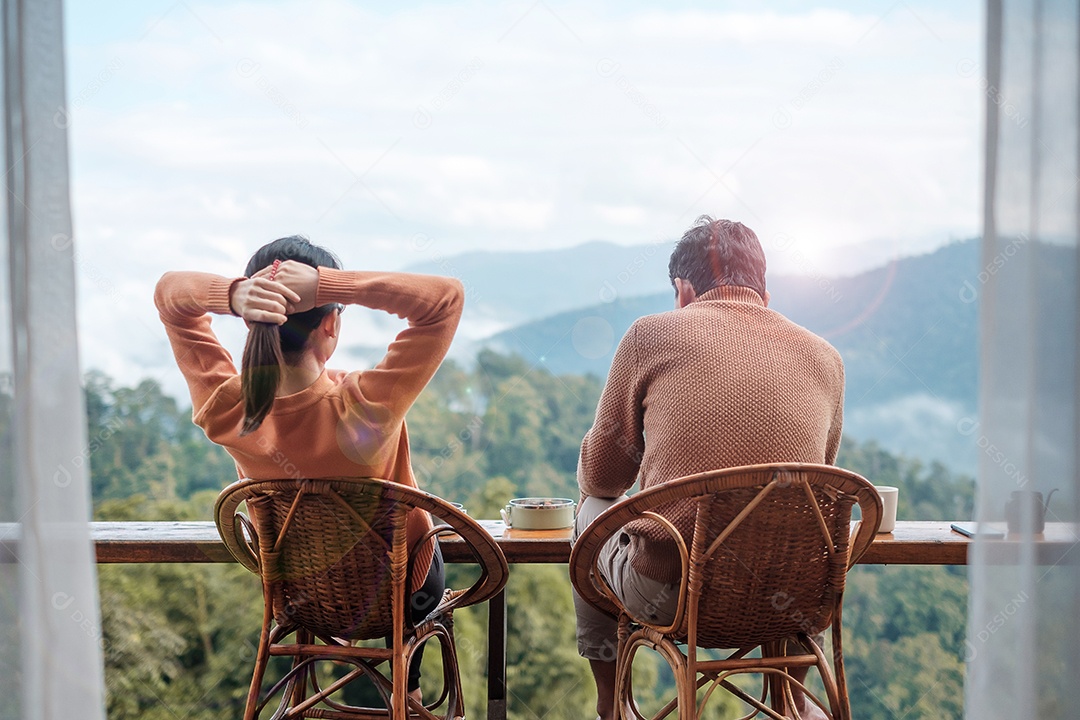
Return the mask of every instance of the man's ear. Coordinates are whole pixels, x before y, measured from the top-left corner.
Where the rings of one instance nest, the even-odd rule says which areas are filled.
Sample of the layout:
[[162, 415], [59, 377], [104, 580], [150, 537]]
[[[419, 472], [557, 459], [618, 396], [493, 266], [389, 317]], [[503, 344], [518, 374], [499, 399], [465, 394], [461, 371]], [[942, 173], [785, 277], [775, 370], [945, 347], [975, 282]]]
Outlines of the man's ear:
[[691, 282], [682, 278], [675, 278], [674, 281], [676, 292], [676, 308], [680, 309], [685, 307], [694, 301], [697, 297], [696, 292]]

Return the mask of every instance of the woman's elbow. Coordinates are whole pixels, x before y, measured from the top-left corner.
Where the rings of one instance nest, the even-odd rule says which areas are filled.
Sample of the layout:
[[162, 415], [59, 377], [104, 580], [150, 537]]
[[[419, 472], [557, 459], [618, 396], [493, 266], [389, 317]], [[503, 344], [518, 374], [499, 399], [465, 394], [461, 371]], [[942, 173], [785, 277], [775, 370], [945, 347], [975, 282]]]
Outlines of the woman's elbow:
[[160, 312], [166, 305], [170, 289], [173, 284], [173, 280], [176, 273], [172, 271], [164, 273], [156, 284], [154, 294], [154, 302], [156, 307]]
[[462, 282], [456, 278], [450, 278], [451, 294], [453, 298], [452, 303], [459, 307], [464, 305], [465, 297], [465, 288]]

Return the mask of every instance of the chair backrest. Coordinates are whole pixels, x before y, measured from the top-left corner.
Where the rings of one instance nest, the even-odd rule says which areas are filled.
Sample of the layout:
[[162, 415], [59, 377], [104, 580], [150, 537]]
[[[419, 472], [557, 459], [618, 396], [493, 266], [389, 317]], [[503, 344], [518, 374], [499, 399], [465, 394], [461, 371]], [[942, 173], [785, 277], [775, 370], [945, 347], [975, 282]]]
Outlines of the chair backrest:
[[[694, 502], [694, 527], [689, 548], [672, 524], [666, 524], [683, 556], [683, 582], [679, 613], [669, 632], [692, 639], [700, 647], [743, 647], [785, 638], [801, 632], [812, 636], [829, 625], [842, 594], [847, 570], [869, 546], [880, 523], [881, 500], [871, 484], [854, 473], [830, 466], [787, 463], [726, 469], [685, 477], [642, 492], [602, 514], [578, 540], [571, 561], [576, 585], [588, 582], [593, 590], [579, 593], [601, 608], [596, 595], [606, 595], [608, 602], [619, 603], [607, 587], [581, 575], [575, 563], [587, 562], [614, 532], [632, 522], [665, 524], [663, 508], [674, 503]], [[854, 529], [851, 525], [851, 508], [858, 502], [863, 518]]]
[[[436, 514], [467, 542], [481, 566], [481, 577], [454, 605], [477, 603], [494, 595], [506, 583], [506, 560], [490, 535], [466, 515], [439, 498], [400, 484], [369, 478], [241, 480], [222, 491], [215, 508], [215, 520], [225, 544], [237, 560], [260, 575], [277, 624], [295, 624], [325, 638], [366, 639], [386, 636], [409, 615], [404, 612], [411, 558], [418, 548], [407, 548], [406, 523], [410, 511], [423, 510]], [[237, 510], [245, 502], [250, 520]], [[431, 532], [416, 543], [431, 542]]]

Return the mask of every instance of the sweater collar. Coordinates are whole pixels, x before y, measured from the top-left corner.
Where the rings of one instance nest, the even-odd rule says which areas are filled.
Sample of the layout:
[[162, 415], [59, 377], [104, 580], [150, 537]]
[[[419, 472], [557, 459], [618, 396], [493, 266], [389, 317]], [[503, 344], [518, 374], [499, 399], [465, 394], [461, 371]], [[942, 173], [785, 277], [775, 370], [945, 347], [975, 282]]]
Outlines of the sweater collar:
[[747, 303], [765, 307], [765, 303], [755, 290], [745, 286], [723, 285], [714, 288], [698, 296], [694, 302], [703, 301], [723, 301]]

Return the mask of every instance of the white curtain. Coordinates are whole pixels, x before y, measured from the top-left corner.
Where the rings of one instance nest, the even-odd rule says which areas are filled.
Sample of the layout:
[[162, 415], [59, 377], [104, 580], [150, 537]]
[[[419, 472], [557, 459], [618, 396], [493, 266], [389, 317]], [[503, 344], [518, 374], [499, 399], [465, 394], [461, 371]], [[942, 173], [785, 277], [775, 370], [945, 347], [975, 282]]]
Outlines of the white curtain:
[[101, 637], [95, 566], [89, 535], [90, 509], [86, 426], [77, 355], [73, 248], [69, 198], [61, 0], [3, 0], [3, 25], [5, 242], [0, 257], [0, 689], [0, 719], [59, 720], [104, 718]]
[[[1080, 715], [1080, 544], [1076, 534], [1080, 496], [1078, 449], [1080, 386], [1078, 379], [1078, 232], [1080, 92], [1079, 0], [989, 0], [987, 11], [985, 215], [980, 294], [981, 370], [979, 446], [980, 450], [978, 520], [1004, 522], [1010, 500], [1021, 526], [1006, 542], [977, 539], [970, 568], [971, 588], [967, 652], [966, 717], [975, 720], [994, 718], [1074, 718]], [[1047, 530], [1065, 536], [1063, 545], [1049, 549], [1034, 530], [1036, 496], [1025, 491], [1040, 491], [1044, 499], [1056, 489], [1046, 508]]]

